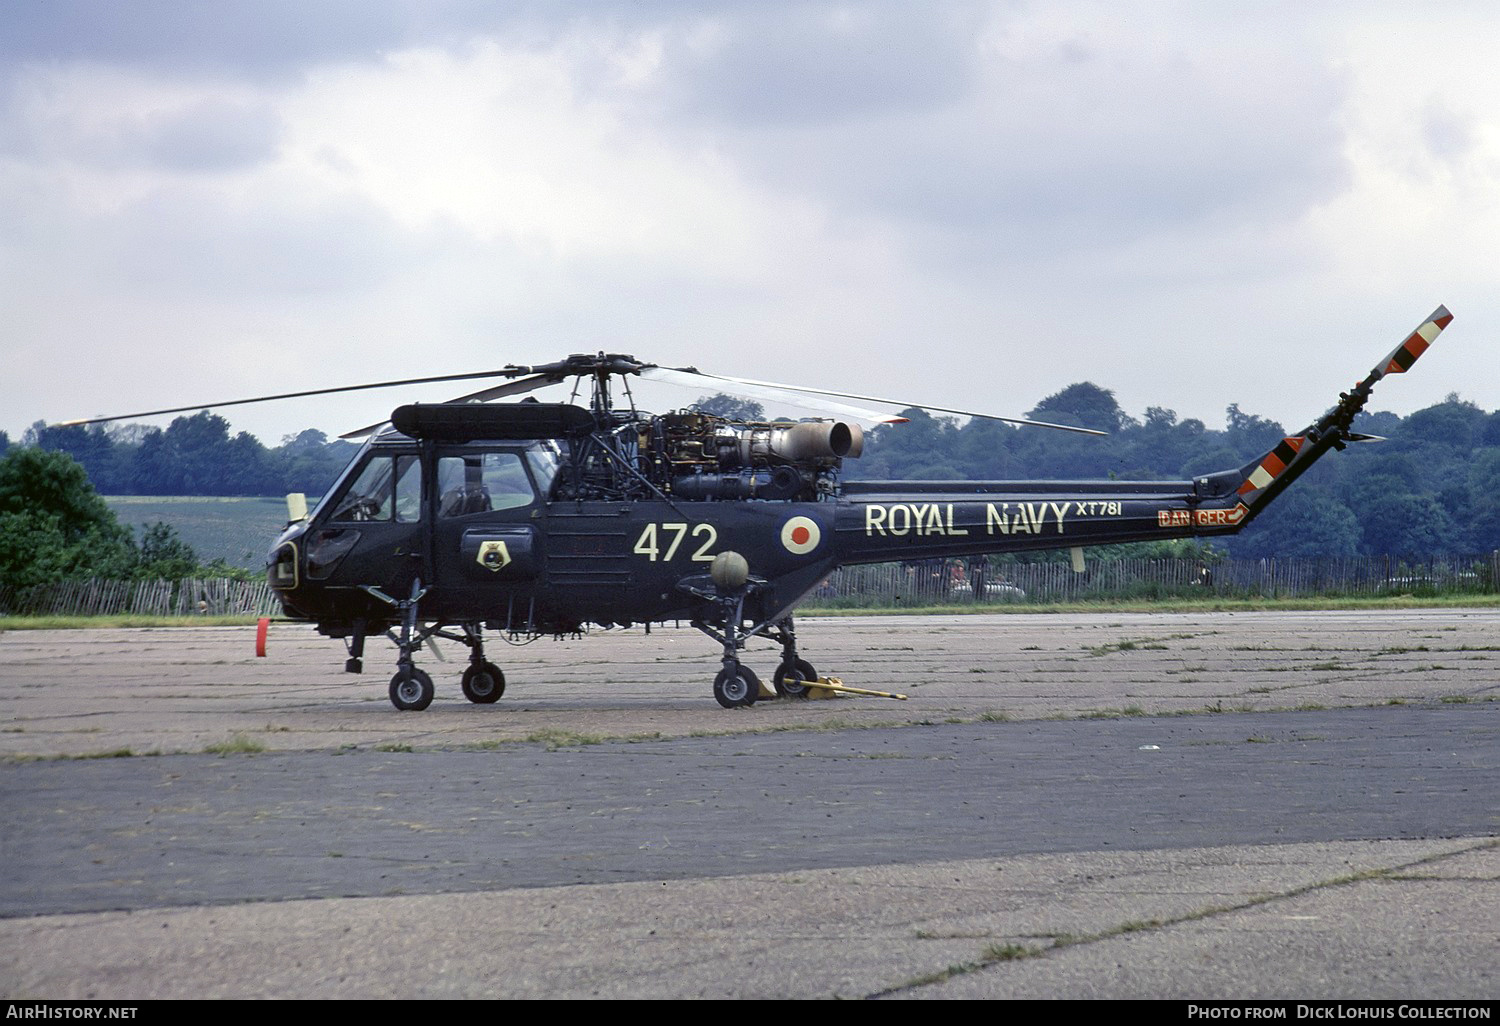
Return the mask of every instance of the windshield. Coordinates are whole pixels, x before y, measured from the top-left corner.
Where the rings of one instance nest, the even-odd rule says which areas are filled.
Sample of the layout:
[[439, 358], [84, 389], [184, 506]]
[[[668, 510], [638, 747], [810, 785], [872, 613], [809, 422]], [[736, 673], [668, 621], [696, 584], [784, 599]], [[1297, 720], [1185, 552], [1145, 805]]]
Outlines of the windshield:
[[419, 457], [415, 455], [374, 456], [362, 468], [348, 488], [336, 501], [331, 520], [361, 522], [376, 521], [415, 522], [420, 519], [421, 499], [421, 474]]

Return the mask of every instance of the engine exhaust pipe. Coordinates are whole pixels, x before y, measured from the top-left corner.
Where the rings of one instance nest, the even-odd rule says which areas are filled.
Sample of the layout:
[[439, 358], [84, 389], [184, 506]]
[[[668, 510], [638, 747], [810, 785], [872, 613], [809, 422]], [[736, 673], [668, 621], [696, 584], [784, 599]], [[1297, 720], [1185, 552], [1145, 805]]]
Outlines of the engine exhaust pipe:
[[807, 459], [860, 458], [863, 446], [863, 431], [859, 425], [840, 422], [818, 421], [798, 423], [784, 427], [746, 428], [738, 430], [738, 451], [742, 465], [757, 465], [772, 460], [794, 463]]

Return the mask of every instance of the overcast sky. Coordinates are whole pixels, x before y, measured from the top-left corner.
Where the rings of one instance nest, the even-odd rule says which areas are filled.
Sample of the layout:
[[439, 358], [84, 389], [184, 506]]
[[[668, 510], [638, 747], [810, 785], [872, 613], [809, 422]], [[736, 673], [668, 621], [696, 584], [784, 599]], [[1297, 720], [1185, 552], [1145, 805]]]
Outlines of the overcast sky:
[[[1078, 380], [1109, 387], [1132, 416], [1158, 405], [1221, 427], [1229, 402], [1295, 429], [1309, 422], [1442, 302], [1457, 319], [1413, 373], [1384, 382], [1371, 406], [1407, 414], [1456, 392], [1487, 410], [1500, 409], [1500, 4], [1468, 3], [817, 2], [813, 0], [509, 3], [472, 0], [9, 0], [0, 6], [0, 302], [5, 360], [0, 425], [16, 441], [30, 423], [421, 374], [456, 373], [606, 349], [656, 362], [1014, 415]], [[306, 426], [337, 433], [382, 417], [399, 401], [438, 401], [467, 387], [224, 410], [269, 446]], [[648, 393], [653, 409], [687, 404], [693, 393]]]

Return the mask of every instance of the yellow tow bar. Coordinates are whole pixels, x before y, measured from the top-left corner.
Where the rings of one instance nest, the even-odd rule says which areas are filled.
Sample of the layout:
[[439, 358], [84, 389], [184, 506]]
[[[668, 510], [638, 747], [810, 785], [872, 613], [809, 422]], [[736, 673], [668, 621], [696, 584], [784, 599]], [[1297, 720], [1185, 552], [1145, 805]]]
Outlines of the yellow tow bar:
[[832, 698], [838, 693], [893, 699], [904, 701], [909, 699], [907, 695], [845, 686], [840, 678], [832, 677], [819, 677], [817, 682], [807, 684], [809, 698], [816, 699]]

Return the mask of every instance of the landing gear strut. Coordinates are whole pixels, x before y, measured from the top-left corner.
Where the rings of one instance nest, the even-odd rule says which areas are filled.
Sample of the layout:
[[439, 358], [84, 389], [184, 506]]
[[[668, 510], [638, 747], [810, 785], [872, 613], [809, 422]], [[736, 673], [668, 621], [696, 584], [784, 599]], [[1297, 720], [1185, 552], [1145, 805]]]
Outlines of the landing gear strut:
[[[413, 655], [424, 643], [435, 637], [461, 642], [470, 648], [469, 664], [461, 677], [461, 687], [466, 699], [477, 704], [492, 704], [503, 695], [506, 684], [504, 675], [499, 667], [485, 659], [481, 622], [461, 623], [462, 635], [448, 631], [444, 623], [422, 626], [418, 618], [419, 603], [426, 591], [419, 579], [414, 581], [408, 598], [397, 601], [375, 587], [365, 587], [366, 592], [395, 607], [400, 614], [400, 629], [387, 631], [387, 635], [398, 648], [397, 672], [391, 681], [389, 695], [394, 708], [404, 711], [419, 711], [427, 708], [433, 700], [435, 690], [431, 677], [414, 665]], [[361, 621], [351, 647], [348, 669], [357, 673], [364, 640], [364, 627]]]
[[714, 680], [713, 691], [715, 699], [726, 709], [752, 705], [759, 698], [760, 683], [755, 674], [739, 663], [739, 651], [757, 630], [743, 628], [745, 598], [760, 582], [749, 577], [747, 561], [737, 553], [727, 550], [715, 557], [708, 575], [712, 583], [705, 588], [701, 578], [681, 582], [678, 586], [704, 600], [710, 606], [711, 616], [691, 621], [693, 626], [721, 644], [723, 649], [722, 668]]
[[740, 653], [750, 638], [759, 635], [782, 645], [783, 654], [772, 680], [772, 685], [778, 697], [800, 698], [807, 697], [809, 686], [817, 682], [818, 674], [812, 664], [798, 656], [792, 617], [787, 616], [773, 623], [743, 627], [743, 597], [734, 601], [720, 624], [712, 626], [702, 621], [695, 621], [693, 626], [723, 644], [722, 669], [714, 680], [713, 693], [720, 705], [729, 708], [751, 705], [760, 697], [760, 681], [754, 672], [739, 662]]
[[714, 697], [723, 708], [734, 708], [752, 705], [759, 698], [760, 682], [755, 673], [739, 663], [739, 653], [751, 634], [742, 628], [745, 591], [741, 588], [738, 594], [719, 596], [715, 601], [719, 623], [713, 626], [702, 621], [693, 621], [694, 626], [723, 645], [722, 667], [713, 684]]
[[431, 704], [435, 691], [431, 677], [415, 667], [411, 654], [424, 640], [417, 625], [418, 604], [425, 591], [419, 579], [414, 579], [409, 597], [394, 603], [401, 614], [400, 636], [396, 641], [399, 649], [398, 668], [390, 683], [389, 696], [394, 708], [403, 711], [422, 711]]
[[776, 695], [784, 697], [806, 697], [809, 684], [818, 681], [817, 672], [810, 663], [798, 656], [794, 624], [790, 615], [746, 627], [743, 622], [746, 597], [765, 582], [749, 575], [747, 562], [736, 553], [727, 551], [716, 557], [708, 573], [713, 585], [705, 587], [701, 577], [680, 582], [679, 587], [705, 600], [712, 614], [692, 622], [695, 627], [723, 646], [722, 667], [713, 684], [714, 697], [725, 709], [752, 705], [760, 696], [760, 680], [754, 673], [740, 663], [740, 653], [750, 638], [759, 635], [782, 645], [782, 659], [772, 680]]
[[505, 688], [505, 677], [499, 667], [484, 658], [481, 624], [463, 624], [463, 640], [471, 649], [470, 664], [463, 673], [461, 687], [466, 699], [477, 704], [490, 704], [496, 702], [503, 695]]
[[780, 643], [783, 649], [782, 661], [775, 671], [772, 684], [777, 694], [782, 697], [805, 698], [808, 693], [808, 684], [818, 681], [818, 674], [812, 664], [797, 655], [795, 632], [792, 617], [786, 616], [765, 633], [767, 637]]

